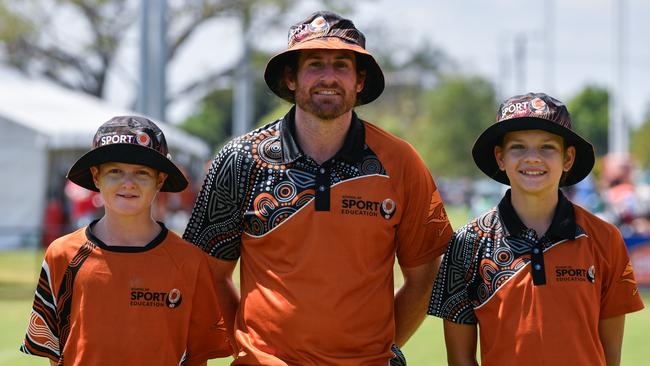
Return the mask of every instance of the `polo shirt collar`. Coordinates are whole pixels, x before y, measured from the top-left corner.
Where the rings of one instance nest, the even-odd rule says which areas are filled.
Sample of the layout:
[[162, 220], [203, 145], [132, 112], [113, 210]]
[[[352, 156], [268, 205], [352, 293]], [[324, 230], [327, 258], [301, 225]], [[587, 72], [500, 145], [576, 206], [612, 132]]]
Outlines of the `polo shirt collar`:
[[[558, 239], [558, 240], [565, 239], [570, 240], [575, 239], [578, 235], [578, 227], [575, 219], [575, 215], [572, 203], [568, 200], [560, 190], [558, 190], [558, 203], [550, 226], [548, 230], [543, 236], [553, 240]], [[497, 207], [508, 235], [513, 235], [518, 236], [528, 229], [523, 223], [512, 206], [511, 195], [511, 191], [509, 188]], [[538, 233], [539, 236], [544, 233]]]
[[[362, 122], [353, 110], [352, 116], [352, 120], [343, 145], [341, 149], [334, 155], [333, 159], [339, 159], [351, 162], [357, 162], [362, 160], [365, 147], [365, 129]], [[283, 154], [284, 163], [290, 163], [305, 155], [297, 143], [295, 123], [295, 104], [288, 113], [281, 120], [279, 126], [279, 131]]]

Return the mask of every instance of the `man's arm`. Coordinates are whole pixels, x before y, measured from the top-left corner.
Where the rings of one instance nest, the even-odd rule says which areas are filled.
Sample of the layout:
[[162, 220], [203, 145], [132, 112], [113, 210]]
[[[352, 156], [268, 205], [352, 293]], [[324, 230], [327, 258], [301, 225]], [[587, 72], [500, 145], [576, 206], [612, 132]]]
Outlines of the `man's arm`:
[[240, 302], [240, 292], [235, 286], [232, 277], [237, 261], [228, 261], [212, 258], [209, 261], [211, 271], [215, 281], [215, 288], [221, 310], [231, 344], [236, 354], [238, 353], [237, 344], [234, 335], [234, 331], [236, 319], [236, 315]]
[[614, 317], [600, 320], [599, 325], [599, 330], [600, 340], [603, 347], [607, 366], [619, 366], [620, 364], [622, 345], [624, 331], [625, 315], [622, 315]]
[[477, 325], [458, 324], [444, 319], [443, 323], [448, 366], [479, 366], [476, 359], [477, 343]]
[[433, 260], [422, 265], [410, 268], [400, 267], [404, 278], [404, 285], [395, 293], [395, 342], [399, 348], [403, 346], [414, 333], [420, 325], [426, 316], [429, 301], [431, 294], [432, 284], [440, 266], [440, 256]]

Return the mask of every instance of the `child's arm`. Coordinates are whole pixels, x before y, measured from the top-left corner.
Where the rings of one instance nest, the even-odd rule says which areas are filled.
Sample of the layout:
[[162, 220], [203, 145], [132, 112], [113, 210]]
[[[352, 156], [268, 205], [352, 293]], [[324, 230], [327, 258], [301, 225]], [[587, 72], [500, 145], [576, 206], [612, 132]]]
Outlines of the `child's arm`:
[[477, 343], [477, 325], [458, 324], [447, 320], [443, 320], [444, 332], [447, 355], [448, 365], [453, 366], [479, 366], [476, 359]]
[[607, 366], [619, 366], [620, 364], [625, 319], [625, 315], [621, 315], [614, 317], [600, 320], [599, 325], [599, 332], [601, 343], [603, 347]]
[[49, 361], [51, 366], [57, 366], [58, 364], [57, 362], [50, 360]]

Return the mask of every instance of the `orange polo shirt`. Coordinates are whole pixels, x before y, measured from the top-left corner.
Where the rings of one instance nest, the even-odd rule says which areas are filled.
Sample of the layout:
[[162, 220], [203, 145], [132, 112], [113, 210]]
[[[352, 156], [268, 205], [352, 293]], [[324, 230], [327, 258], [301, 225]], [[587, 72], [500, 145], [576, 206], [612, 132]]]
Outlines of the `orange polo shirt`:
[[293, 109], [286, 117], [231, 142], [216, 156], [198, 200], [184, 237], [218, 258], [235, 260], [241, 258], [241, 302], [236, 321], [236, 339], [241, 351], [233, 365], [386, 365], [392, 356], [390, 348], [394, 340], [394, 295], [393, 266], [396, 257], [402, 266], [411, 267], [426, 263], [443, 253], [451, 234], [451, 229], [436, 187], [426, 167], [411, 146], [386, 132], [354, 116], [343, 147], [332, 159], [320, 165], [300, 151], [293, 137]]
[[26, 336], [21, 347], [22, 352], [48, 358], [62, 365], [195, 365], [212, 358], [229, 356], [232, 351], [227, 341], [225, 329], [211, 278], [206, 255], [163, 227], [161, 233], [145, 247], [106, 246], [85, 227], [56, 240], [48, 247], [39, 280]]
[[606, 365], [598, 330], [600, 320], [640, 310], [643, 306], [623, 240], [617, 229], [578, 206], [574, 205], [561, 194], [551, 226], [543, 238], [537, 238], [533, 230], [525, 227], [512, 208], [509, 191], [498, 206], [454, 233], [433, 289], [429, 313], [456, 323], [479, 325], [481, 365]]

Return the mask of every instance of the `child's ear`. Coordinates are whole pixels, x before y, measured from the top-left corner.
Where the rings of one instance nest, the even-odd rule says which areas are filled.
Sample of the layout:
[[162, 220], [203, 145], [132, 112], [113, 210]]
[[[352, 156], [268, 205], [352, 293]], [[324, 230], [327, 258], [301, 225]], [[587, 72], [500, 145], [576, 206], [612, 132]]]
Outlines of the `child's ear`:
[[566, 148], [564, 156], [563, 171], [568, 173], [571, 169], [575, 161], [576, 151], [575, 147], [574, 146], [570, 146]]
[[91, 173], [94, 185], [98, 188], [99, 188], [98, 184], [99, 168], [95, 166], [92, 166], [89, 168]]
[[501, 171], [504, 171], [505, 169], [505, 165], [502, 157], [503, 151], [500, 145], [495, 145], [494, 150], [494, 156], [498, 166]]
[[158, 172], [157, 189], [160, 190], [168, 176], [168, 174], [163, 172]]

